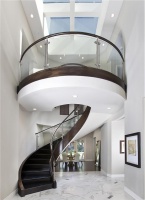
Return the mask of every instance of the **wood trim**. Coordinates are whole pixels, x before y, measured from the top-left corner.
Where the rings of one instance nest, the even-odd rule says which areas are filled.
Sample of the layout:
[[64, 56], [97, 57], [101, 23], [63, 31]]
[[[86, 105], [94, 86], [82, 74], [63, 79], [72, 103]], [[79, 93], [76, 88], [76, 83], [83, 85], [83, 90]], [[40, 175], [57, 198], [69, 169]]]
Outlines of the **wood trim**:
[[66, 105], [60, 105], [60, 115], [69, 115], [69, 104], [64, 104]]
[[18, 92], [24, 87], [29, 84], [39, 80], [53, 77], [64, 76], [83, 76], [90, 77], [99, 78], [113, 82], [117, 84], [123, 88], [126, 92], [126, 86], [125, 84], [120, 78], [109, 72], [95, 68], [89, 67], [83, 65], [75, 64], [68, 64], [64, 65], [57, 67], [43, 70], [33, 74], [27, 77], [23, 80], [20, 83], [18, 87]]

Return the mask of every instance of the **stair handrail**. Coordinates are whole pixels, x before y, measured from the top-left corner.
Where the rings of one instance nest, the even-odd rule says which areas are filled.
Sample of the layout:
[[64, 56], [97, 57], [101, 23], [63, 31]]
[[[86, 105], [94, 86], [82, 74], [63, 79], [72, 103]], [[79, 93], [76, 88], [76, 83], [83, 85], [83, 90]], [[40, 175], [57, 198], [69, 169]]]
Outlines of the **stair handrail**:
[[68, 115], [67, 116], [58, 126], [52, 135], [51, 139], [51, 143], [50, 144], [52, 150], [53, 148], [52, 149], [53, 141], [53, 140], [56, 133], [60, 126], [67, 120], [69, 116], [77, 110], [80, 105], [77, 105], [73, 111]]
[[54, 36], [69, 35], [74, 35], [72, 34], [77, 35], [84, 35], [89, 36], [94, 38], [98, 38], [108, 43], [115, 48], [121, 57], [123, 62], [124, 62], [124, 58], [121, 52], [117, 46], [113, 43], [107, 39], [98, 35], [97, 35], [90, 33], [83, 32], [79, 31], [71, 31], [67, 32], [61, 32], [48, 35], [41, 38], [37, 40], [27, 47], [21, 56], [20, 61], [19, 60], [20, 64], [26, 52], [32, 47], [36, 44], [40, 42], [49, 38], [56, 37]]
[[[40, 131], [34, 134], [36, 134], [36, 135], [45, 131], [59, 125], [61, 123], [57, 123], [59, 124], [54, 125]], [[72, 120], [72, 119], [77, 117], [77, 116], [81, 114], [78, 114], [78, 115], [71, 118], [68, 118], [70, 119], [63, 121], [66, 122]]]
[[[51, 145], [50, 143], [51, 150], [51, 154], [50, 163], [52, 175], [53, 182], [55, 182], [55, 168], [57, 159], [54, 157], [54, 154], [58, 144], [59, 144], [64, 140], [65, 140], [65, 136], [69, 134], [71, 130], [75, 128], [76, 131], [76, 127], [79, 125], [77, 123], [79, 122], [80, 124], [80, 121], [79, 120], [81, 120], [81, 126], [82, 126], [82, 122], [83, 124], [86, 120], [90, 112], [90, 108], [91, 109], [88, 105], [87, 108], [83, 112], [81, 118], [79, 119], [74, 126], [74, 128], [73, 126], [69, 132], [68, 130], [68, 132], [64, 137], [64, 138], [63, 137], [57, 145], [56, 145], [54, 149], [53, 148], [53, 140]], [[79, 105], [68, 115], [70, 116], [79, 106]], [[81, 119], [83, 115], [84, 113], [85, 115], [85, 119], [82, 120], [83, 119]], [[55, 131], [53, 135], [54, 136], [58, 129], [56, 130]], [[79, 126], [77, 132], [81, 129], [80, 128]], [[64, 121], [63, 119], [62, 123], [59, 124], [64, 124], [63, 123], [63, 121]], [[67, 115], [66, 119], [68, 117]], [[62, 125], [58, 126], [60, 127]], [[62, 150], [61, 151], [62, 153]]]

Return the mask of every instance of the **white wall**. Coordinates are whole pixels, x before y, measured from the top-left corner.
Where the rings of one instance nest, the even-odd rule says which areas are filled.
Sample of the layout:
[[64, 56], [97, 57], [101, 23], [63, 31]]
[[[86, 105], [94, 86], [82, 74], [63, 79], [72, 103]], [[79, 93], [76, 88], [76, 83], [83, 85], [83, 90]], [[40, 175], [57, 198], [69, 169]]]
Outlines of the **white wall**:
[[111, 174], [111, 123], [109, 120], [108, 122], [104, 124], [101, 128], [101, 170], [106, 174]]
[[101, 129], [100, 128], [96, 129], [93, 133], [93, 137], [96, 138], [96, 142], [100, 140], [101, 140]]
[[[2, 107], [1, 114], [1, 130], [2, 132], [1, 137], [2, 141], [1, 148], [1, 173], [2, 175], [0, 180], [2, 184], [1, 193], [1, 199], [3, 199], [7, 196], [14, 191], [17, 186], [19, 166], [21, 162], [35, 147], [32, 141], [33, 137], [31, 134], [31, 113], [26, 113], [19, 108], [19, 103], [18, 105], [16, 89], [18, 84], [19, 76], [19, 72], [20, 46], [20, 30], [23, 28], [27, 36], [29, 43], [34, 42], [26, 20], [23, 11], [20, 0], [15, 1], [1, 1], [2, 8], [1, 17], [1, 72], [1, 103]], [[20, 116], [20, 121], [18, 120]], [[21, 129], [25, 127], [25, 129]]]
[[125, 105], [125, 134], [128, 134], [137, 132], [141, 132], [141, 168], [138, 168], [127, 165], [125, 165], [125, 187], [134, 194], [143, 199], [145, 198], [145, 182], [144, 173], [145, 169], [144, 162], [145, 158], [144, 157], [144, 152], [145, 144], [143, 140], [145, 132], [144, 131], [144, 118], [143, 120], [144, 114], [144, 107], [143, 100], [145, 92], [144, 81], [144, 22], [144, 1], [130, 1], [124, 0], [124, 1], [117, 24], [117, 25], [111, 40], [115, 40], [115, 39], [120, 31], [121, 30], [125, 44], [125, 63], [127, 83], [127, 99]]
[[95, 161], [95, 143], [93, 135], [93, 133], [91, 133], [87, 135], [84, 137], [79, 139], [79, 140], [83, 140], [84, 142], [84, 160], [87, 161]]
[[115, 175], [123, 175], [124, 173], [124, 165], [125, 161], [124, 158], [125, 160], [124, 154], [121, 154], [120, 151], [120, 140], [124, 140], [124, 119], [120, 119], [122, 120], [112, 121], [111, 126], [111, 140], [112, 138], [111, 143], [111, 174], [113, 175], [117, 174]]
[[37, 116], [35, 112], [28, 112], [22, 109], [22, 107], [20, 107], [19, 110], [19, 136], [18, 140], [19, 150], [19, 167], [21, 164], [28, 155], [32, 152], [36, 150], [36, 137], [35, 133], [38, 131], [36, 123]]
[[120, 140], [124, 140], [124, 119], [120, 120], [108, 120], [101, 128], [101, 170], [108, 176], [120, 176], [124, 175], [124, 154], [120, 154]]

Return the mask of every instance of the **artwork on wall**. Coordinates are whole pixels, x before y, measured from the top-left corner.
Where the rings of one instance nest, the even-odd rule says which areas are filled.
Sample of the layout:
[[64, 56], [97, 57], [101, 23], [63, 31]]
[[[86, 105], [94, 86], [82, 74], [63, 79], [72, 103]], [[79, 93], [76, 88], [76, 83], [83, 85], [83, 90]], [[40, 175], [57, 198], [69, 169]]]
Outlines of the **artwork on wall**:
[[120, 151], [121, 155], [123, 153], [125, 153], [125, 141], [124, 140], [120, 140]]
[[125, 164], [126, 164], [139, 168], [141, 168], [141, 145], [140, 136], [140, 132], [136, 132], [138, 133], [134, 133], [127, 135], [125, 135]]

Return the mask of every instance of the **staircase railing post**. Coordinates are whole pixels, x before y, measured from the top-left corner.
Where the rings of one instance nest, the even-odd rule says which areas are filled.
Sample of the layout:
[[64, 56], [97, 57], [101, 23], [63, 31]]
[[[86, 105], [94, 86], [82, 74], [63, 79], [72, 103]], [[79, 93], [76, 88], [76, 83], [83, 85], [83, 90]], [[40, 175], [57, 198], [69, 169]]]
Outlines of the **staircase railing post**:
[[96, 48], [96, 64], [97, 68], [100, 68], [100, 42], [98, 37], [96, 41], [95, 40]]
[[125, 62], [123, 60], [122, 67], [122, 79], [125, 83]]
[[45, 60], [44, 69], [47, 69], [49, 67], [48, 58], [48, 44], [50, 44], [50, 43], [47, 38], [45, 41]]

